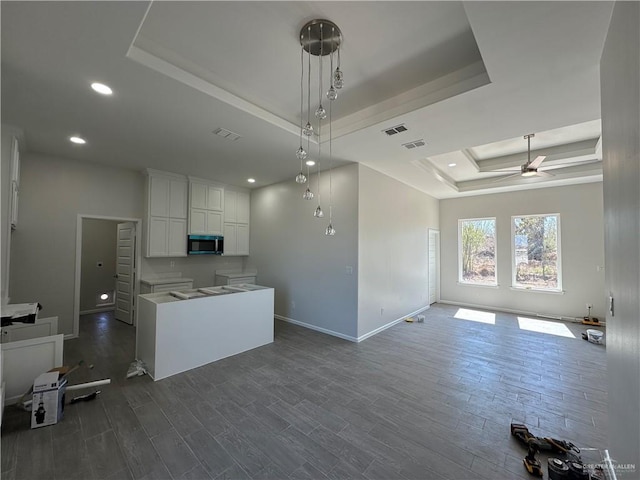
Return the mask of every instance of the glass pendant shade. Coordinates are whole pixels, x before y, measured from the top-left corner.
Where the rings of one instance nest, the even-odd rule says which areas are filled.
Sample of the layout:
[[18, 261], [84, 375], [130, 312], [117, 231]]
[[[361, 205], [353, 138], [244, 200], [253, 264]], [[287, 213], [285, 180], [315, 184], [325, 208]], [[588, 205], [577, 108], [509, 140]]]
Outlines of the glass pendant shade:
[[325, 231], [325, 235], [330, 236], [336, 235], [335, 234], [336, 232], [331, 223], [330, 222]]
[[303, 195], [303, 199], [308, 200], [309, 200], [313, 199], [314, 195], [312, 191], [308, 188], [307, 188]]
[[303, 134], [307, 136], [311, 136], [313, 133], [313, 128], [309, 121], [303, 128]]
[[336, 88], [332, 85], [329, 89], [326, 94], [327, 98], [331, 101], [333, 101], [337, 99], [338, 95]]
[[327, 117], [327, 113], [323, 106], [320, 104], [318, 108], [316, 109], [315, 114], [316, 118], [323, 119], [324, 119]]
[[305, 160], [307, 157], [307, 153], [305, 149], [301, 146], [300, 146], [298, 150], [296, 152], [296, 157], [300, 160]]
[[306, 183], [307, 179], [307, 178], [302, 171], [296, 176], [296, 178], [295, 179], [298, 184], [302, 184]]
[[324, 217], [324, 213], [322, 210], [320, 205], [318, 205], [318, 206], [314, 212], [314, 217], [319, 218], [320, 218]]
[[344, 85], [343, 72], [337, 67], [333, 75], [333, 86], [338, 89], [341, 89]]

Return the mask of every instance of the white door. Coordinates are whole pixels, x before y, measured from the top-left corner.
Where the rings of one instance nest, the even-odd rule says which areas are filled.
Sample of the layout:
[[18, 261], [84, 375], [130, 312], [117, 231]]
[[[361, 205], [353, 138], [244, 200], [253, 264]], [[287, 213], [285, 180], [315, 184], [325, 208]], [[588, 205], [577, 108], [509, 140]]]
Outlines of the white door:
[[429, 263], [428, 267], [429, 277], [429, 304], [432, 304], [438, 301], [439, 293], [439, 231], [429, 229], [428, 253]]
[[133, 324], [134, 310], [135, 262], [135, 224], [131, 222], [117, 224], [117, 254], [116, 277], [116, 307], [115, 318], [129, 324]]

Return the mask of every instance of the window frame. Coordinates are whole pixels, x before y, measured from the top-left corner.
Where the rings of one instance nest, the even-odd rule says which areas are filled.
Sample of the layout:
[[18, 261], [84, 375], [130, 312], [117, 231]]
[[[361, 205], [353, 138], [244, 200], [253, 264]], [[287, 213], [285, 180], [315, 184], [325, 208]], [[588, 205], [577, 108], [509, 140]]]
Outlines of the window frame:
[[[499, 287], [498, 280], [498, 252], [497, 229], [497, 217], [479, 217], [477, 218], [470, 218], [458, 219], [458, 243], [457, 247], [458, 251], [458, 273], [457, 284], [464, 286], [468, 286], [488, 288], [495, 288]], [[464, 280], [463, 275], [463, 251], [462, 228], [463, 222], [470, 222], [473, 221], [493, 221], [494, 227], [494, 267], [495, 271], [493, 283], [477, 283]]]
[[[512, 215], [511, 218], [511, 272], [512, 276], [511, 283], [512, 290], [529, 291], [541, 293], [563, 293], [562, 270], [562, 258], [561, 251], [562, 247], [561, 236], [561, 217], [560, 213], [547, 213], [543, 214], [534, 214]], [[557, 276], [557, 286], [554, 288], [544, 288], [520, 284], [516, 281], [517, 273], [516, 257], [515, 232], [515, 220], [522, 218], [530, 218], [533, 217], [556, 217], [556, 240], [557, 262], [556, 266]]]

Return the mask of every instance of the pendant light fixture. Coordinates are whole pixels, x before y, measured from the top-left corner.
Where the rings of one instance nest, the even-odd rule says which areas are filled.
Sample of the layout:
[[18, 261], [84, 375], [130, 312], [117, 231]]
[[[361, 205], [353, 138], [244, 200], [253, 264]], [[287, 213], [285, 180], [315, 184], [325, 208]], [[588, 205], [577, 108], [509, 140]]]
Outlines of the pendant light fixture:
[[[340, 48], [342, 41], [341, 31], [333, 22], [323, 19], [315, 19], [305, 24], [300, 31], [301, 59], [300, 102], [300, 144], [295, 156], [300, 160], [300, 172], [296, 177], [296, 183], [307, 185], [302, 199], [309, 200], [315, 198], [310, 186], [310, 171], [307, 165], [307, 176], [303, 171], [303, 161], [308, 158], [309, 152], [310, 138], [315, 134], [317, 138], [318, 147], [317, 172], [317, 191], [318, 205], [313, 214], [315, 218], [324, 218], [324, 213], [320, 201], [320, 163], [322, 159], [322, 121], [328, 121], [329, 135], [329, 225], [324, 232], [328, 235], [335, 235], [335, 230], [332, 225], [332, 104], [338, 97], [337, 90], [343, 87], [344, 77], [340, 67]], [[318, 77], [317, 81], [318, 91], [318, 103], [312, 118], [311, 111], [311, 56], [318, 57]], [[329, 87], [326, 93], [328, 108], [323, 105], [323, 57], [330, 55], [330, 66], [328, 78]], [[308, 57], [307, 80], [307, 106], [306, 124], [303, 125], [304, 119], [304, 55], [305, 51]], [[334, 71], [334, 51], [338, 54], [337, 67]], [[303, 146], [303, 139], [307, 136], [307, 150]], [[316, 126], [312, 125], [312, 119]]]

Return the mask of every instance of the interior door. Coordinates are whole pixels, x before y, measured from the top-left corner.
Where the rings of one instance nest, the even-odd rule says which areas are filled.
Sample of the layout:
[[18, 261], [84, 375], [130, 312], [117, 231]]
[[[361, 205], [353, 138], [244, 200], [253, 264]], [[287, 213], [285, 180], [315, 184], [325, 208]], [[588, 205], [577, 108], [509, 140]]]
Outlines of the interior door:
[[134, 310], [135, 264], [135, 225], [132, 221], [118, 224], [117, 229], [117, 249], [116, 282], [116, 305], [115, 318], [129, 324], [133, 324]]
[[438, 302], [439, 292], [439, 231], [430, 229], [429, 232], [428, 251], [429, 264], [428, 268], [429, 276], [429, 305]]

